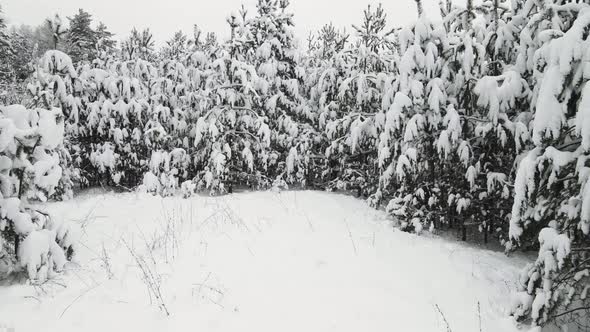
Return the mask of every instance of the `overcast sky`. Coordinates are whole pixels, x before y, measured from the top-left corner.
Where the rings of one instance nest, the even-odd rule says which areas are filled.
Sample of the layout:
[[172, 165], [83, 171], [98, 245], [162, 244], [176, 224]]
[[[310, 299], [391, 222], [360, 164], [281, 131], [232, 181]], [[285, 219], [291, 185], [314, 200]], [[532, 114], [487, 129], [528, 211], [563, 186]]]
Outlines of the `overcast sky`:
[[[9, 24], [14, 25], [24, 24], [38, 25], [47, 17], [57, 13], [63, 18], [71, 16], [81, 8], [91, 13], [95, 20], [103, 21], [116, 36], [116, 40], [121, 40], [134, 27], [141, 29], [147, 26], [152, 30], [159, 46], [172, 36], [175, 31], [182, 30], [192, 35], [192, 26], [196, 23], [205, 31], [213, 31], [226, 38], [229, 34], [225, 19], [231, 11], [237, 11], [243, 3], [249, 10], [249, 14], [254, 15], [256, 0], [91, 0], [0, 0], [0, 4]], [[290, 10], [295, 14], [296, 34], [304, 41], [309, 31], [315, 31], [330, 21], [339, 27], [346, 27], [347, 31], [351, 31], [350, 24], [361, 22], [363, 9], [369, 4], [377, 5], [380, 1], [364, 0], [291, 0]], [[407, 24], [416, 18], [415, 0], [387, 0], [382, 2], [388, 18], [388, 26], [398, 26]], [[424, 0], [426, 13], [434, 19], [440, 19], [438, 4], [438, 0]]]

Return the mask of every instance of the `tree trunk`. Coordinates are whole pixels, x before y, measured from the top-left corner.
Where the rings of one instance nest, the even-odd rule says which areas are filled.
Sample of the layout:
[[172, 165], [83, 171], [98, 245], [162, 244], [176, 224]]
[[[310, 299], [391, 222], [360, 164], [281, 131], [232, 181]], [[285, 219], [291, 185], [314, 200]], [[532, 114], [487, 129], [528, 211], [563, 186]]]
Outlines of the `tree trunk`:
[[462, 241], [466, 241], [466, 229], [465, 220], [462, 220], [461, 223], [461, 230], [460, 228], [461, 234], [461, 239]]

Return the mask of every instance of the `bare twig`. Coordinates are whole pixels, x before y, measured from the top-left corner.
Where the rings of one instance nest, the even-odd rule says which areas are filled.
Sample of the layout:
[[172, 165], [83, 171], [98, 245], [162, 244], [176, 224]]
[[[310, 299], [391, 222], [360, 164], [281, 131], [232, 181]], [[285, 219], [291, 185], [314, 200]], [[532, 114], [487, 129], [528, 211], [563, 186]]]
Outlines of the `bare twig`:
[[25, 299], [33, 299], [37, 301], [39, 303], [41, 303], [41, 301], [38, 297], [34, 296], [24, 296]]
[[95, 284], [95, 285], [89, 288], [88, 288], [73, 300], [62, 312], [59, 317], [61, 319], [67, 310], [77, 301], [90, 291], [98, 287], [101, 284]]
[[169, 317], [170, 314], [163, 298], [161, 288], [161, 284], [162, 280], [161, 275], [157, 273], [156, 268], [156, 263], [152, 253], [151, 248], [146, 249], [150, 252], [152, 263], [154, 265], [150, 265], [143, 257], [139, 255], [129, 246], [125, 240], [122, 240], [124, 244], [138, 265], [142, 273], [142, 277], [145, 284], [148, 290], [148, 294], [151, 301], [152, 295], [157, 302], [157, 307]]
[[102, 264], [107, 274], [108, 279], [112, 279], [114, 275], [112, 271], [109, 257], [103, 242], [102, 245], [102, 251], [100, 259], [101, 260], [103, 264]]
[[350, 239], [354, 250], [355, 254], [357, 254], [357, 248], [352, 235], [351, 232], [351, 231], [345, 218], [344, 221], [347, 228]]
[[452, 332], [452, 329], [451, 329], [449, 324], [445, 316], [442, 311], [438, 305], [439, 304], [434, 304], [434, 306], [435, 308], [442, 318], [446, 326], [446, 332]]
[[477, 305], [478, 316], [479, 324], [479, 331], [482, 332], [482, 327], [481, 310], [480, 303], [478, 300]]

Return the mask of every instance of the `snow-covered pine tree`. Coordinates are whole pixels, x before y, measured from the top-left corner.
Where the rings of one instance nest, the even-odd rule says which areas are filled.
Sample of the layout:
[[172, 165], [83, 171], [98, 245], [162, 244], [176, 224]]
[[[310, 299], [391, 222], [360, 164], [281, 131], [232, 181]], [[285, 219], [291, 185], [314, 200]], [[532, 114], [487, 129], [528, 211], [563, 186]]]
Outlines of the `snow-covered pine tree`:
[[103, 59], [115, 52], [116, 41], [113, 38], [114, 34], [108, 30], [108, 28], [103, 22], [99, 22], [95, 30], [96, 48], [98, 58], [103, 58]]
[[254, 67], [243, 61], [254, 55], [252, 36], [246, 21], [246, 11], [239, 14], [232, 14], [227, 19], [231, 32], [230, 40], [219, 49], [215, 49], [213, 44], [202, 44], [201, 50], [195, 52], [190, 56], [193, 67], [191, 76], [198, 77], [199, 91], [191, 97], [197, 101], [193, 119], [190, 123], [190, 148], [194, 170], [182, 187], [192, 187], [198, 190], [207, 190], [213, 193], [232, 191], [233, 185], [266, 186], [270, 184], [265, 175], [269, 160], [270, 131], [266, 118], [257, 113], [253, 106], [258, 96], [257, 89], [260, 79]]
[[92, 20], [92, 15], [82, 9], [80, 9], [73, 17], [68, 17], [69, 23], [69, 27], [67, 31], [67, 37], [66, 41], [67, 45], [67, 54], [71, 57], [74, 64], [76, 64], [83, 60], [92, 62], [97, 55], [97, 37], [96, 32], [91, 28]]
[[9, 36], [7, 32], [7, 27], [5, 18], [2, 11], [2, 9], [0, 6], [0, 47], [7, 47], [10, 45]]
[[[10, 79], [9, 74], [11, 71], [10, 61], [6, 61], [14, 55], [14, 51], [11, 45], [10, 37], [7, 31], [7, 26], [2, 12], [2, 8], [0, 6], [0, 58], [5, 59], [0, 65], [0, 84], [6, 84]], [[0, 93], [4, 90], [0, 87]]]
[[35, 52], [36, 46], [32, 29], [26, 26], [24, 26], [17, 28], [12, 28], [10, 34], [10, 40], [13, 52], [5, 55], [8, 61], [4, 62], [11, 67], [10, 69], [16, 83], [15, 85], [20, 87], [25, 80], [28, 79], [34, 70], [34, 65], [36, 58]]
[[[376, 143], [378, 136], [379, 117], [378, 113], [382, 106], [383, 91], [392, 83], [396, 57], [390, 40], [393, 30], [386, 29], [386, 15], [380, 5], [374, 11], [370, 5], [364, 12], [363, 22], [361, 26], [353, 26], [356, 32], [356, 46], [347, 48], [336, 54], [324, 64], [317, 76], [317, 82], [312, 90], [312, 98], [317, 104], [320, 126], [325, 131], [328, 141], [328, 146], [325, 151], [327, 159], [324, 176], [331, 181], [325, 186], [329, 189], [354, 189], [360, 194], [367, 195], [375, 191], [377, 177], [375, 165], [376, 157]], [[320, 37], [324, 40], [333, 40], [333, 47], [337, 47], [341, 43], [325, 33], [333, 34], [331, 29], [325, 29]], [[322, 54], [331, 51], [322, 51]]]
[[[448, 193], [441, 201], [448, 206], [444, 221], [451, 226], [458, 223], [461, 230], [461, 238], [466, 241], [467, 225], [478, 226], [486, 243], [491, 230], [497, 231], [501, 237], [505, 234], [508, 214], [511, 202], [508, 181], [516, 154], [521, 151], [528, 137], [527, 125], [516, 118], [515, 106], [526, 110], [528, 91], [527, 83], [515, 71], [507, 71], [505, 76], [484, 76], [498, 74], [498, 68], [504, 68], [503, 56], [491, 64], [485, 60], [499, 55], [506, 55], [505, 44], [498, 39], [499, 10], [497, 1], [488, 9], [489, 4], [476, 5], [470, 0], [464, 8], [453, 6], [444, 16], [445, 26], [449, 29], [448, 36], [449, 51], [445, 71], [448, 76], [446, 88], [450, 104], [444, 119], [446, 128], [441, 133], [437, 146], [443, 153], [443, 172], [439, 178], [442, 191]], [[493, 40], [498, 41], [497, 45], [491, 45]]]
[[[74, 97], [76, 80], [78, 76], [75, 70], [70, 57], [58, 50], [48, 51], [39, 61], [33, 74], [33, 81], [27, 85], [27, 89], [32, 98], [32, 105], [46, 109], [59, 108], [62, 114], [65, 118], [64, 123], [67, 123], [66, 130], [69, 133], [77, 127], [81, 102], [79, 97]], [[62, 177], [55, 192], [55, 198], [62, 199], [67, 199], [73, 196], [74, 181], [79, 181], [80, 177], [79, 170], [74, 166], [70, 156], [70, 150], [61, 144], [56, 151], [60, 156], [59, 160], [61, 164], [62, 172]], [[71, 148], [71, 137], [66, 138], [68, 148]]]
[[65, 262], [73, 256], [77, 245], [79, 230], [73, 225], [52, 220], [50, 216], [29, 202], [35, 200], [45, 200], [53, 194], [63, 175], [58, 150], [62, 145], [64, 130], [64, 117], [59, 108], [45, 109], [28, 109], [20, 105], [0, 107], [0, 125], [1, 129], [0, 144], [0, 277], [24, 269], [32, 281], [41, 283], [63, 269]]
[[[46, 104], [62, 108], [67, 117], [66, 121], [67, 145], [71, 158], [71, 162], [75, 167], [70, 175], [77, 178], [78, 185], [112, 184], [135, 185], [146, 169], [146, 148], [142, 141], [143, 128], [149, 107], [147, 91], [152, 76], [157, 74], [157, 69], [143, 61], [123, 62], [111, 60], [98, 61], [94, 65], [104, 65], [104, 69], [92, 68], [87, 64], [79, 67], [79, 74], [74, 70], [69, 57], [58, 51], [49, 51], [42, 59], [30, 88], [35, 100], [41, 105]], [[64, 156], [63, 161], [70, 159]], [[70, 171], [70, 167], [63, 168]]]
[[412, 229], [419, 233], [423, 228], [425, 223], [432, 223], [434, 220], [428, 216], [428, 207], [440, 202], [441, 191], [437, 184], [437, 172], [441, 171], [436, 162], [439, 153], [448, 153], [443, 147], [455, 138], [452, 134], [447, 136], [446, 142], [440, 138], [443, 123], [447, 122], [451, 109], [447, 109], [447, 96], [445, 86], [444, 58], [446, 45], [446, 32], [443, 25], [430, 21], [423, 12], [421, 0], [417, 0], [418, 18], [416, 22], [400, 30], [397, 34], [398, 49], [400, 56], [396, 78], [386, 89], [378, 122], [382, 128], [379, 139], [377, 160], [381, 173], [379, 190], [370, 198], [374, 205], [384, 197], [392, 197], [387, 206], [387, 210], [399, 218], [404, 229]]
[[323, 26], [318, 33], [317, 40], [315, 40], [311, 34], [312, 39], [308, 51], [314, 59], [318, 58], [324, 60], [328, 60], [344, 49], [348, 40], [349, 35], [344, 28], [341, 32], [331, 23], [330, 23]]
[[[340, 105], [338, 97], [341, 83], [348, 74], [350, 66], [347, 61], [346, 52], [343, 52], [348, 38], [347, 34], [337, 32], [331, 23], [323, 27], [318, 34], [317, 43], [312, 35], [310, 48], [307, 55], [304, 59], [306, 69], [305, 92], [306, 99], [315, 114], [319, 114], [317, 123], [314, 124], [320, 132], [324, 132], [325, 137], [321, 139], [322, 155], [330, 145], [330, 140], [326, 131], [328, 124], [337, 119]], [[337, 178], [341, 161], [334, 157], [328, 156], [322, 171], [322, 181], [314, 183], [315, 187], [331, 189], [337, 186], [338, 182]]]
[[67, 30], [61, 18], [58, 14], [53, 15], [55, 16], [46, 19], [45, 24], [51, 35], [52, 42], [51, 49], [57, 50], [61, 47], [60, 42], [63, 41], [67, 34]]
[[271, 183], [266, 175], [271, 157], [270, 153], [271, 133], [267, 117], [261, 115], [255, 105], [261, 101], [256, 89], [265, 82], [258, 76], [255, 67], [246, 61], [254, 55], [253, 40], [247, 19], [247, 13], [243, 6], [239, 13], [230, 15], [227, 20], [231, 30], [231, 38], [225, 46], [224, 57], [224, 67], [219, 66], [219, 70], [224, 70], [223, 79], [214, 92], [221, 98], [221, 107], [226, 109], [229, 117], [224, 135], [225, 144], [229, 144], [233, 157], [229, 159], [227, 164], [230, 184], [246, 185], [259, 188], [269, 186]]
[[521, 19], [515, 19], [507, 0], [494, 0], [491, 2], [486, 2], [478, 6], [479, 11], [483, 12], [486, 24], [485, 37], [482, 43], [486, 49], [487, 70], [488, 75], [500, 75], [506, 65], [514, 64], [516, 59], [519, 39], [517, 33], [520, 30], [516, 27], [521, 24]]
[[473, 223], [474, 219], [479, 217], [476, 204], [480, 201], [472, 195], [477, 195], [473, 186], [474, 179], [464, 177], [469, 165], [470, 157], [472, 153], [470, 142], [473, 135], [473, 124], [469, 123], [475, 111], [474, 94], [474, 86], [481, 75], [485, 52], [481, 42], [481, 29], [475, 21], [476, 11], [472, 0], [468, 0], [465, 7], [453, 6], [449, 2], [440, 4], [443, 17], [443, 24], [447, 34], [445, 61], [442, 70], [443, 74], [444, 88], [447, 95], [447, 106], [444, 111], [443, 128], [436, 143], [436, 148], [441, 161], [436, 182], [437, 194], [429, 206], [429, 211], [432, 215], [432, 222], [438, 221], [451, 227], [457, 225], [460, 229], [462, 239], [466, 241], [466, 222]]
[[590, 26], [590, 5], [584, 2], [546, 1], [521, 1], [515, 10], [516, 20], [521, 20], [520, 49], [516, 69], [523, 75], [530, 75], [530, 80], [534, 86], [532, 102], [534, 113], [532, 124], [532, 140], [535, 146], [520, 159], [514, 182], [514, 201], [510, 223], [508, 249], [514, 246], [539, 246], [538, 259], [524, 269], [519, 282], [520, 291], [515, 298], [512, 314], [519, 320], [531, 319], [534, 325], [556, 320], [560, 322], [587, 321], [584, 315], [588, 305], [587, 291], [590, 287], [588, 272], [588, 250], [590, 226], [590, 186], [588, 182], [588, 152], [590, 145], [587, 114], [590, 109], [590, 92], [588, 64], [590, 44], [588, 33]]
[[316, 178], [320, 175], [308, 171], [313, 168], [311, 155], [314, 150], [316, 131], [311, 124], [315, 117], [308, 104], [304, 102], [301, 93], [305, 70], [299, 63], [301, 55], [295, 43], [293, 16], [288, 10], [289, 0], [257, 0], [257, 14], [247, 22], [251, 32], [255, 53], [251, 60], [257, 71], [258, 76], [262, 78], [257, 88], [261, 98], [254, 107], [257, 113], [269, 118], [269, 126], [273, 134], [271, 138], [271, 152], [268, 165], [268, 175], [280, 182], [283, 181], [305, 185], [309, 178]]
[[[173, 195], [184, 180], [190, 178], [196, 166], [191, 163], [190, 142], [192, 138], [190, 126], [198, 116], [192, 105], [202, 104], [202, 99], [195, 100], [191, 91], [196, 88], [202, 91], [202, 86], [193, 84], [191, 73], [184, 64], [191, 65], [191, 59], [185, 46], [175, 45], [176, 59], [161, 61], [158, 69], [148, 83], [144, 81], [149, 90], [145, 98], [149, 98], [145, 126], [137, 132], [144, 138], [139, 141], [147, 153], [149, 173], [144, 174], [143, 190], [154, 191], [164, 195]], [[201, 93], [197, 96], [201, 97], [205, 93]], [[169, 52], [169, 48], [163, 52]], [[180, 35], [176, 36], [181, 39]]]
[[162, 51], [162, 55], [164, 59], [170, 59], [179, 60], [181, 56], [185, 55], [187, 46], [187, 36], [180, 30], [176, 32], [170, 40], [166, 41], [166, 45]]
[[126, 60], [141, 59], [147, 61], [154, 60], [155, 56], [155, 42], [153, 38], [153, 35], [148, 27], [140, 32], [140, 31], [135, 28], [133, 28], [129, 37], [121, 42], [121, 55], [122, 59]]

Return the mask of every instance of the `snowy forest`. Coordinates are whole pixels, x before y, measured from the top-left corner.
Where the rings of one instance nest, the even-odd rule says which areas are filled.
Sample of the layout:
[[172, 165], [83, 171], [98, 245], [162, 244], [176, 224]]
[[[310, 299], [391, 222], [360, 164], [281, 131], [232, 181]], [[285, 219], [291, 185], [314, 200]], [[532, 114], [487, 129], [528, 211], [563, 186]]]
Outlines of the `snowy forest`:
[[455, 242], [492, 248], [509, 258], [523, 254], [532, 258], [520, 264], [506, 312], [515, 326], [541, 331], [542, 326], [590, 328], [590, 82], [590, 0], [493, 0], [460, 2], [440, 0], [440, 20], [424, 10], [422, 0], [416, 0], [415, 22], [406, 26], [394, 26], [381, 6], [368, 6], [353, 25], [340, 28], [330, 23], [308, 36], [294, 36], [295, 15], [290, 11], [289, 0], [258, 0], [254, 11], [241, 7], [227, 16], [227, 39], [196, 25], [191, 35], [180, 30], [158, 48], [150, 29], [134, 29], [126, 36], [115, 36], [104, 23], [84, 10], [51, 16], [37, 26], [7, 26], [11, 12], [3, 12], [0, 21], [0, 277], [25, 273], [28, 284], [44, 283], [61, 274], [80, 248], [80, 225], [57, 221], [42, 207], [45, 202], [70, 201], [87, 188], [110, 188], [118, 192], [144, 193], [156, 197], [221, 197], [249, 191], [287, 192], [309, 190], [345, 193], [384, 213], [398, 231], [417, 235], [417, 242], [439, 233]]

